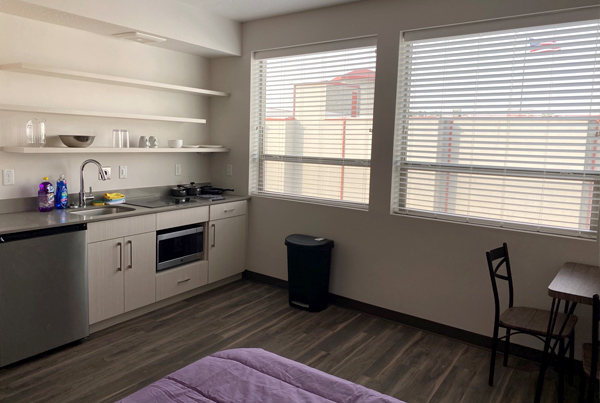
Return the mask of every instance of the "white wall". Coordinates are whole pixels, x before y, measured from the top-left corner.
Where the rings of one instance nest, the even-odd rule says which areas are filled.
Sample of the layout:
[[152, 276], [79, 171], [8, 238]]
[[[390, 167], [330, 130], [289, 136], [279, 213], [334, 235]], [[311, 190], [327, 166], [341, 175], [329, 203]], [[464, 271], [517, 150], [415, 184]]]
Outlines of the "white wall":
[[[0, 13], [0, 64], [23, 62], [81, 71], [204, 88], [209, 84], [210, 67], [207, 59], [20, 17]], [[5, 199], [34, 196], [43, 176], [49, 176], [54, 182], [61, 173], [66, 175], [70, 192], [78, 192], [79, 165], [87, 158], [94, 158], [113, 169], [113, 179], [106, 182], [99, 181], [92, 167], [86, 168], [85, 183], [96, 191], [168, 185], [193, 181], [209, 181], [209, 156], [196, 154], [87, 154], [25, 155], [0, 152], [0, 169], [15, 169], [16, 186], [0, 186], [0, 199]], [[210, 99], [205, 97], [32, 75], [0, 70], [0, 104], [30, 105], [85, 110], [202, 118], [207, 118]], [[20, 145], [25, 141], [25, 123], [33, 117], [45, 118], [49, 144], [60, 144], [57, 134], [85, 134], [97, 136], [93, 146], [109, 147], [112, 143], [112, 128], [130, 129], [132, 145], [136, 146], [140, 135], [157, 136], [162, 147], [167, 146], [167, 139], [183, 139], [185, 144], [206, 144], [211, 142], [209, 125], [74, 116], [0, 111], [0, 146]], [[128, 165], [128, 179], [118, 179], [118, 165]], [[174, 163], [182, 163], [182, 176], [175, 176]]]
[[[221, 142], [232, 148], [232, 153], [212, 159], [211, 164], [214, 181], [240, 189], [248, 189], [248, 169], [250, 106], [250, 64], [252, 51], [301, 44], [376, 34], [378, 38], [378, 60], [375, 99], [370, 202], [369, 212], [257, 197], [251, 199], [249, 219], [248, 270], [287, 280], [285, 236], [299, 232], [335, 240], [330, 291], [342, 296], [485, 335], [491, 335], [493, 320], [493, 298], [484, 252], [507, 242], [511, 251], [516, 291], [516, 303], [549, 309], [551, 301], [546, 288], [565, 261], [600, 264], [600, 247], [598, 242], [389, 215], [398, 49], [400, 33], [405, 30], [598, 4], [596, 0], [478, 1], [466, 0], [371, 0], [319, 10], [251, 22], [243, 25], [243, 54], [241, 58], [224, 58], [211, 61], [211, 84], [232, 93], [232, 98], [215, 101], [210, 116], [214, 130]], [[588, 319], [591, 314], [588, 307], [579, 307], [578, 312], [585, 324], [579, 328], [589, 333]], [[234, 177], [225, 176], [225, 164], [234, 165]], [[596, 8], [589, 13], [591, 18], [600, 17]]]

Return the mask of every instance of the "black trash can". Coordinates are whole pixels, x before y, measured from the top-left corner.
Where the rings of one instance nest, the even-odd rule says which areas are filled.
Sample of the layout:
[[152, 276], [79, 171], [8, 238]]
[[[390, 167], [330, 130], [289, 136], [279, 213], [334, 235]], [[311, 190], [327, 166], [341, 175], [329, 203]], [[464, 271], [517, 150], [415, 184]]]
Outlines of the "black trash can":
[[331, 251], [334, 246], [333, 240], [305, 235], [295, 234], [286, 237], [285, 242], [288, 254], [288, 268], [289, 302], [291, 306], [314, 312], [322, 311], [327, 308], [331, 257]]

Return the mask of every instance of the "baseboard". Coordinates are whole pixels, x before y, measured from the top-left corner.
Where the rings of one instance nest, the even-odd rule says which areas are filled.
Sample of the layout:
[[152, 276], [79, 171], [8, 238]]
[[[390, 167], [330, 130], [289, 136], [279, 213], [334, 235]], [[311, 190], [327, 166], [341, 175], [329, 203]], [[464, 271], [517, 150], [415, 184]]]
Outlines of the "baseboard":
[[[424, 319], [414, 316], [391, 310], [330, 293], [329, 298], [332, 304], [395, 322], [429, 332], [450, 338], [487, 349], [491, 349], [492, 343], [492, 338], [488, 336], [483, 335]], [[542, 351], [532, 348], [513, 343], [510, 345], [510, 355], [540, 363], [542, 358]], [[288, 289], [288, 281], [246, 270], [241, 278], [253, 281], [268, 284], [279, 288]], [[498, 348], [499, 352], [504, 352], [504, 342], [500, 340]]]

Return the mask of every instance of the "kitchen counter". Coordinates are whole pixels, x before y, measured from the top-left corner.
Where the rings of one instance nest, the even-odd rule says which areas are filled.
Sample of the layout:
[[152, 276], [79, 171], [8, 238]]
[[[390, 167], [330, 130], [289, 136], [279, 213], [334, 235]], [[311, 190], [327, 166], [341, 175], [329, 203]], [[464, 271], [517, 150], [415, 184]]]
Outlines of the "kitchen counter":
[[[115, 206], [123, 205], [134, 209], [133, 211], [89, 217], [83, 217], [79, 215], [69, 213], [85, 210], [80, 208], [76, 209], [56, 210], [49, 212], [30, 211], [14, 213], [0, 214], [0, 235], [4, 234], [63, 226], [76, 224], [93, 222], [117, 219], [134, 216], [143, 215], [175, 210], [207, 206], [245, 200], [250, 200], [249, 196], [226, 195], [223, 200], [212, 201], [208, 200], [194, 203], [157, 208], [150, 208], [133, 206], [126, 203]], [[91, 206], [86, 209], [94, 209], [103, 207]]]

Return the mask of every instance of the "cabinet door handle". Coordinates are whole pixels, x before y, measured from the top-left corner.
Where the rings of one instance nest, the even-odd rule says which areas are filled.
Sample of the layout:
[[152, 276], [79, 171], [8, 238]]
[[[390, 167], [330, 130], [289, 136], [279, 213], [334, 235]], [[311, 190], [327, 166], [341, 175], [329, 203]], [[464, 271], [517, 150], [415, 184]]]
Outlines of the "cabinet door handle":
[[133, 265], [133, 251], [132, 242], [130, 239], [127, 243], [129, 244], [129, 252], [130, 250], [129, 257], [129, 264], [127, 267], [127, 269], [132, 269]]
[[232, 212], [235, 211], [235, 208], [231, 209], [226, 209], [225, 208], [224, 213]]
[[216, 237], [216, 228], [215, 224], [212, 224], [213, 234], [212, 244], [211, 247], [215, 247]]
[[176, 283], [181, 284], [179, 283], [184, 283], [191, 280], [191, 278], [188, 278], [184, 280], [180, 280]]
[[118, 271], [122, 271], [122, 243], [120, 242], [118, 242], [117, 245], [119, 248], [119, 265], [117, 269]]

